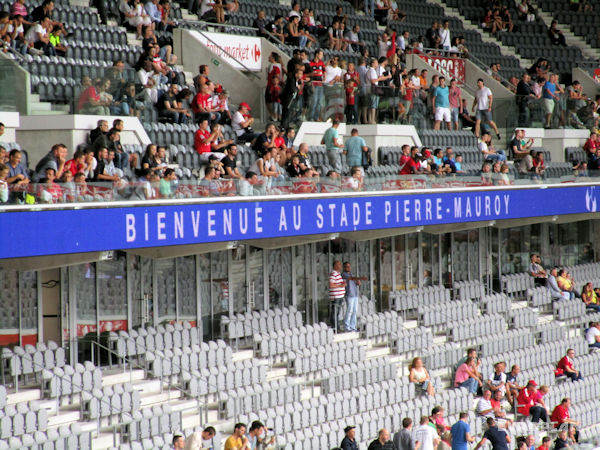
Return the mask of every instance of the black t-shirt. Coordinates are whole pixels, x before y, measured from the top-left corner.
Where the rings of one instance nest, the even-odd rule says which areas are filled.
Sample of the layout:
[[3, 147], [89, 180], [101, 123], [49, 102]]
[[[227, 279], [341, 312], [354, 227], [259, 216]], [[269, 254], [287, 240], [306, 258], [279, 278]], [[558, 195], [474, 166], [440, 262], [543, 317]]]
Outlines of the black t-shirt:
[[105, 168], [105, 163], [103, 159], [98, 159], [96, 168], [94, 172], [94, 181], [99, 181], [98, 178], [98, 177], [100, 174], [104, 174]]
[[[511, 151], [513, 151], [513, 147], [516, 147], [517, 151], [521, 152], [522, 150], [521, 145], [521, 141], [517, 138], [516, 137], [512, 139], [510, 143], [510, 147]], [[515, 156], [515, 154], [513, 154], [513, 159]]]
[[164, 93], [159, 102], [159, 110], [163, 111], [166, 110], [165, 103], [167, 100], [172, 108], [173, 107], [176, 100], [176, 95], [174, 95], [168, 91]]
[[53, 20], [53, 12], [54, 11], [45, 13], [43, 7], [44, 6], [40, 5], [38, 7], [34, 8], [30, 14], [30, 21], [35, 22], [41, 22], [45, 16], [46, 16]]
[[492, 446], [492, 450], [508, 450], [508, 445], [506, 439], [506, 432], [502, 430], [498, 429], [498, 427], [491, 427], [484, 433], [484, 437], [491, 442]]
[[261, 157], [264, 152], [264, 144], [268, 142], [270, 142], [270, 140], [266, 133], [262, 132], [256, 139], [256, 140], [252, 150], [256, 151]]
[[228, 167], [233, 171], [237, 168], [237, 161], [235, 155], [232, 160], [230, 155], [226, 155], [221, 161], [226, 171], [227, 166]]
[[290, 177], [295, 178], [293, 177], [298, 177], [302, 175], [302, 171], [300, 167], [298, 166], [294, 166], [293, 164], [289, 164], [286, 169], [287, 172]]
[[530, 84], [525, 82], [522, 80], [517, 84], [517, 88], [516, 93], [519, 99], [523, 98], [527, 98], [532, 92]]

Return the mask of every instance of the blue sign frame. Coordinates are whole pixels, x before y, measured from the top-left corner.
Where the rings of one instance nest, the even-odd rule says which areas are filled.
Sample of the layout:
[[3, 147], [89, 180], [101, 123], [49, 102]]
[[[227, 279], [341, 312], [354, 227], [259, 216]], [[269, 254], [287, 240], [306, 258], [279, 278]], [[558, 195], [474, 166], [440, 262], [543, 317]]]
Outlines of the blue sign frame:
[[111, 250], [271, 238], [318, 234], [510, 219], [596, 212], [599, 187], [582, 185], [561, 187], [514, 189], [497, 189], [455, 192], [437, 192], [323, 197], [290, 199], [179, 204], [175, 200], [158, 206], [114, 207], [26, 211], [0, 213], [0, 259]]

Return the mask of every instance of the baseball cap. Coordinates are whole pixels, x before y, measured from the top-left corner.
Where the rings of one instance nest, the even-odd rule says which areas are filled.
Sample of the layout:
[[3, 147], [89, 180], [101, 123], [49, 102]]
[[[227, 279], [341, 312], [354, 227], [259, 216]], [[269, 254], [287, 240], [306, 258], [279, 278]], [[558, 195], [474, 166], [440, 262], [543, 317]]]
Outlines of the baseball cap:
[[239, 106], [241, 107], [245, 107], [249, 110], [251, 110], [251, 109], [248, 103], [244, 102], [241, 102]]
[[431, 151], [429, 150], [425, 150], [423, 153], [423, 155], [427, 158], [429, 158], [431, 155]]
[[529, 385], [536, 387], [538, 386], [536, 382], [533, 380], [529, 380], [528, 382], [528, 386]]
[[351, 430], [357, 428], [354, 426], [347, 426], [344, 428], [344, 432], [346, 433], [350, 431]]

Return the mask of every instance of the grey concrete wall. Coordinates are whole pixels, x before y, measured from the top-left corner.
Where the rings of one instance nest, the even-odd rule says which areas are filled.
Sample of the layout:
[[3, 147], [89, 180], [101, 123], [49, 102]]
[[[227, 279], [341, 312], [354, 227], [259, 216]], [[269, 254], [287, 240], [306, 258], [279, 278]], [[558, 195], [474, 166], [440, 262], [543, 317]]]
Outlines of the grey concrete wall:
[[[229, 93], [232, 104], [236, 106], [244, 100], [251, 106], [254, 117], [262, 117], [260, 113], [264, 108], [264, 97], [263, 90], [264, 84], [259, 73], [256, 78], [234, 68], [226, 61], [215, 54], [199, 42], [187, 29], [175, 29], [173, 34], [174, 50], [178, 58], [179, 63], [183, 65], [185, 70], [197, 74], [199, 64], [207, 64], [210, 68], [210, 78], [226, 87]], [[266, 58], [264, 52], [265, 46], [263, 46], [263, 62]]]

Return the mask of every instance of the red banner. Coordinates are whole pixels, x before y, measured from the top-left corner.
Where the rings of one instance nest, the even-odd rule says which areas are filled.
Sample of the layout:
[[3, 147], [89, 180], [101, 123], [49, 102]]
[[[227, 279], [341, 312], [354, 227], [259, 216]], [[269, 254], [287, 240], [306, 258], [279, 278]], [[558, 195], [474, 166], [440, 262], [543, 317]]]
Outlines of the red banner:
[[600, 83], [600, 69], [594, 69], [594, 80], [596, 83]]
[[438, 56], [433, 56], [421, 54], [419, 56], [447, 79], [447, 85], [451, 78], [456, 79], [458, 84], [461, 85], [465, 83], [465, 64], [464, 59]]

